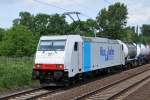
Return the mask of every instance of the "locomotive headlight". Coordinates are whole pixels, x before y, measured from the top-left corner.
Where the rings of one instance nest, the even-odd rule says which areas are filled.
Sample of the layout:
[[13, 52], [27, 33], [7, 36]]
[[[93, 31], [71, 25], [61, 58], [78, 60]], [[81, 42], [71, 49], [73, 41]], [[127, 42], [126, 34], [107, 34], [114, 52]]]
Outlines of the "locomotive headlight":
[[37, 68], [41, 68], [41, 65], [39, 64], [35, 64], [34, 67]]
[[40, 68], [42, 66], [39, 64], [37, 64], [37, 68]]
[[63, 69], [64, 67], [64, 65], [63, 64], [59, 64], [55, 67], [57, 67], [57, 69]]
[[64, 66], [60, 65], [59, 64], [59, 68], [62, 68]]

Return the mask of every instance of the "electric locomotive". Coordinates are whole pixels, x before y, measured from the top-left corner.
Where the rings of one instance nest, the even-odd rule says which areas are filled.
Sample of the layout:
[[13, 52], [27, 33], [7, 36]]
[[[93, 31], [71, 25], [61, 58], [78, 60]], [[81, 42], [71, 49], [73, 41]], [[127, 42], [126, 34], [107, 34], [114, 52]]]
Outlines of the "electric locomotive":
[[85, 37], [78, 35], [64, 35], [60, 36], [42, 36], [40, 39], [35, 57], [35, 62], [33, 70], [33, 79], [37, 79], [40, 80], [41, 84], [43, 83], [57, 85], [70, 81], [74, 80], [78, 78], [82, 78], [88, 74], [88, 73], [101, 71], [103, 69], [109, 68], [113, 66], [121, 66], [125, 64], [125, 59], [122, 46], [117, 40], [107, 39], [108, 38], [89, 37]]

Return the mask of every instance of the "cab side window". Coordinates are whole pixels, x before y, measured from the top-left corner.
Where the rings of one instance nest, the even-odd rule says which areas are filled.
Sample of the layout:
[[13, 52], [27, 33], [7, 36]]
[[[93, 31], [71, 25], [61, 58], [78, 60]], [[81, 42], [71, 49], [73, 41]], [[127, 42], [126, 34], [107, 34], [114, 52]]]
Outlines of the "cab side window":
[[75, 42], [74, 47], [74, 51], [78, 51], [78, 42]]

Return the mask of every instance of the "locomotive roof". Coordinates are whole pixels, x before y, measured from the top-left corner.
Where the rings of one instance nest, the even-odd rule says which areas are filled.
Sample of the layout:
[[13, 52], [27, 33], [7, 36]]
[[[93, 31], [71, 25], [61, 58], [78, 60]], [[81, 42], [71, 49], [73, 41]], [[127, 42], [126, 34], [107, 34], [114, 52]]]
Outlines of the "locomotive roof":
[[118, 41], [116, 40], [106, 38], [96, 37], [88, 37], [77, 35], [55, 35], [51, 36], [41, 36], [41, 38], [39, 39], [44, 40], [63, 40], [67, 39], [68, 36], [72, 36], [70, 37], [75, 36], [75, 38], [79, 36], [80, 37], [84, 40], [86, 41], [99, 42], [105, 42], [114, 43], [118, 43]]
[[114, 43], [118, 43], [118, 41], [116, 40], [106, 38], [96, 37], [83, 37], [82, 36], [83, 40], [87, 41], [98, 42], [105, 42]]
[[53, 40], [60, 39], [64, 40], [67, 39], [67, 35], [55, 35], [51, 36], [41, 36], [41, 38], [39, 39], [44, 40]]

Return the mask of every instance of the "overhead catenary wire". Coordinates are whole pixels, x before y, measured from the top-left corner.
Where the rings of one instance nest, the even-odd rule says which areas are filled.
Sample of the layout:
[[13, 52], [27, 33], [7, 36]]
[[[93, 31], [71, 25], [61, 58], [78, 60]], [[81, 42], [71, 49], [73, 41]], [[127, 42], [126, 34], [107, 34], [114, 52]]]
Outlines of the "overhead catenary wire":
[[107, 0], [104, 0], [106, 3], [110, 4], [112, 3]]
[[32, 0], [35, 2], [49, 6], [59, 9], [66, 11], [70, 11], [69, 10], [55, 5], [50, 3], [45, 2], [38, 0]]
[[[60, 7], [50, 3], [44, 2], [40, 0], [32, 0], [35, 2], [45, 5], [53, 7], [58, 9], [63, 10], [66, 12], [70, 12], [71, 11], [62, 7]], [[84, 14], [80, 12], [80, 16], [81, 15], [90, 19], [94, 19], [88, 15]], [[87, 7], [77, 3], [77, 5], [78, 5], [83, 8], [89, 8]], [[106, 2], [110, 4], [112, 4], [107, 0], [103, 0]]]
[[[45, 5], [53, 7], [59, 9], [64, 10], [66, 12], [71, 12], [69, 10], [55, 5], [50, 3], [45, 2], [38, 0], [32, 0], [35, 2]], [[85, 14], [79, 12], [79, 14], [86, 17], [90, 19], [94, 19], [93, 18]], [[80, 22], [80, 20], [78, 14], [77, 13], [77, 17]], [[73, 20], [73, 21], [75, 20], [71, 17]], [[80, 6], [81, 6], [81, 5], [80, 4]], [[83, 6], [82, 5], [82, 7], [83, 7]], [[86, 8], [87, 8], [87, 7], [86, 6]], [[95, 36], [96, 36], [96, 35], [95, 34]]]
[[[32, 0], [35, 2], [45, 5], [53, 7], [58, 9], [63, 10], [66, 12], [67, 12], [71, 11], [62, 7], [60, 7], [50, 3], [44, 2], [40, 0]], [[76, 2], [77, 5], [83, 8], [87, 8], [85, 9], [90, 8], [85, 6], [84, 6], [80, 4], [79, 4]], [[91, 18], [91, 17], [82, 13], [81, 14], [81, 15], [86, 17]], [[107, 0], [103, 0], [109, 4], [110, 4], [112, 3]]]
[[[50, 3], [44, 2], [40, 0], [32, 0], [35, 2], [45, 5], [49, 6], [62, 10], [66, 12], [70, 12], [71, 11], [62, 7], [60, 7]], [[81, 13], [79, 14], [81, 15], [88, 18], [92, 19], [93, 18], [88, 15]], [[86, 9], [89, 7], [82, 6], [84, 5], [76, 4], [83, 8], [87, 8]]]
[[[71, 11], [62, 7], [60, 7], [50, 3], [44, 2], [40, 0], [32, 0], [35, 2], [49, 6], [59, 9], [63, 10], [67, 12], [69, 12]], [[93, 18], [85, 14], [81, 13], [79, 14], [88, 18], [92, 19]], [[83, 8], [89, 8], [87, 7], [77, 3], [76, 1], [76, 4]], [[112, 3], [107, 0], [103, 0], [106, 2], [110, 4]]]
[[94, 11], [87, 6], [83, 5], [79, 3], [74, 0], [74, 4], [75, 2], [76, 6], [80, 6], [80, 8], [86, 9], [87, 11], [87, 9], [93, 12]]

